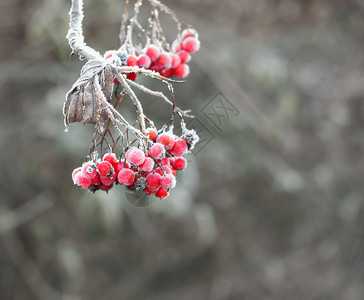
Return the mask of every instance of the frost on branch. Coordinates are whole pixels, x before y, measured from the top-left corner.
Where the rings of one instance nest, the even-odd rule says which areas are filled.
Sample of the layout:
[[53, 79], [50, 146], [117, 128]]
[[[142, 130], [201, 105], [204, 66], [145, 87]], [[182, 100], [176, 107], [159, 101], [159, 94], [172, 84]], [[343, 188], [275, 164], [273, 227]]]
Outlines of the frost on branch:
[[[83, 168], [76, 168], [72, 175], [74, 183], [82, 188], [87, 188], [93, 192], [100, 190], [108, 191], [115, 184], [125, 185], [131, 191], [143, 190], [148, 195], [153, 194], [160, 198], [168, 196], [169, 190], [175, 186], [176, 171], [184, 169], [187, 165], [182, 156], [192, 149], [199, 139], [194, 130], [187, 129], [183, 117], [192, 117], [189, 110], [177, 108], [172, 84], [178, 81], [172, 78], [186, 78], [190, 70], [188, 65], [191, 55], [199, 49], [200, 44], [197, 32], [179, 19], [169, 8], [157, 0], [148, 0], [144, 6], [142, 0], [135, 0], [133, 7], [130, 0], [126, 0], [120, 32], [120, 49], [109, 50], [102, 57], [97, 51], [86, 45], [82, 32], [83, 0], [72, 0], [70, 15], [70, 27], [67, 36], [72, 52], [78, 54], [81, 59], [87, 59], [78, 79], [67, 94], [63, 112], [65, 125], [68, 130], [70, 123], [79, 122], [92, 124], [95, 128], [86, 163]], [[158, 132], [151, 118], [146, 116], [143, 109], [142, 100], [137, 97], [134, 88], [160, 99], [170, 107], [170, 120]], [[170, 17], [170, 22], [176, 25], [178, 33], [176, 38], [170, 45], [164, 36], [159, 16], [162, 12]], [[144, 76], [164, 82], [170, 92], [169, 96], [149, 88], [137, 82], [138, 76]], [[119, 111], [118, 106], [125, 97], [135, 106], [136, 118], [135, 123], [129, 123]], [[142, 27], [138, 19], [140, 12], [144, 8], [149, 14], [146, 28]], [[183, 135], [177, 136], [173, 134], [176, 117], [180, 120]], [[162, 147], [158, 154], [154, 154], [158, 147]], [[128, 17], [131, 9], [131, 18]]]

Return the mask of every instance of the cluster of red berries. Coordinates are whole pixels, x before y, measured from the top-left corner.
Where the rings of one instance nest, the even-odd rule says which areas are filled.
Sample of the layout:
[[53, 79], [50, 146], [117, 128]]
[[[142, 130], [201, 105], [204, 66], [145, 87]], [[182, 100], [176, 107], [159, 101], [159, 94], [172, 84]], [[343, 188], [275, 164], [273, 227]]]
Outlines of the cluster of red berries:
[[[135, 54], [139, 56], [127, 55], [125, 53], [116, 51], [108, 51], [104, 54], [105, 59], [112, 59], [120, 65], [123, 66], [135, 66], [156, 71], [161, 75], [169, 78], [175, 76], [178, 78], [183, 78], [187, 77], [190, 71], [187, 63], [190, 61], [191, 57], [190, 53], [198, 51], [200, 47], [200, 43], [197, 32], [191, 29], [186, 29], [182, 34], [181, 39], [176, 40], [173, 44], [172, 51], [168, 52], [153, 44], [150, 45], [139, 53]], [[135, 81], [137, 77], [137, 73], [129, 73], [127, 76], [128, 79]]]
[[126, 151], [124, 158], [119, 161], [114, 153], [105, 154], [102, 160], [85, 162], [81, 167], [75, 169], [72, 174], [73, 183], [84, 189], [88, 189], [93, 192], [97, 190], [102, 190], [107, 191], [112, 188], [114, 184], [118, 184], [126, 186], [129, 190], [134, 191], [143, 190], [146, 194], [155, 196], [161, 198], [167, 197], [170, 189], [174, 188], [176, 184], [176, 172], [187, 167], [187, 161], [182, 156], [192, 149], [196, 140], [192, 139], [194, 131], [185, 131], [180, 138], [169, 132], [163, 132], [159, 134], [154, 128], [147, 128], [146, 134], [152, 142], [148, 149], [141, 149], [132, 147]]

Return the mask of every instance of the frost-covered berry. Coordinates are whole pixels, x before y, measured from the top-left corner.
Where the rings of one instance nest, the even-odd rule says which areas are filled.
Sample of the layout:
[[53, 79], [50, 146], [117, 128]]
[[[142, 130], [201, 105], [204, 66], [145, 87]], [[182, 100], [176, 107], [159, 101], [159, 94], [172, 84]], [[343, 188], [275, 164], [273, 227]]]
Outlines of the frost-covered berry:
[[161, 143], [157, 142], [156, 144], [155, 142], [149, 150], [150, 153], [152, 157], [156, 159], [160, 159], [164, 157], [165, 155], [165, 146]]
[[85, 177], [90, 179], [96, 176], [97, 174], [96, 166], [94, 162], [92, 161], [88, 161], [90, 162], [85, 162], [82, 166], [82, 175]]
[[106, 191], [110, 190], [113, 186], [113, 184], [109, 185], [101, 184], [97, 187], [101, 190]]
[[155, 196], [162, 199], [163, 198], [167, 197], [168, 195], [168, 190], [162, 187], [161, 186], [155, 194]]
[[127, 161], [133, 165], [137, 166], [141, 165], [144, 161], [145, 159], [145, 155], [143, 151], [135, 147], [132, 147], [127, 151], [125, 156]]
[[161, 75], [168, 78], [169, 77], [173, 76], [173, 70], [171, 69], [162, 69], [159, 71], [160, 75]]
[[101, 175], [99, 176], [103, 176], [105, 177], [114, 172], [113, 167], [111, 163], [107, 161], [102, 161], [96, 165], [98, 173]]
[[130, 81], [135, 81], [137, 78], [137, 73], [134, 72], [132, 73], [127, 74], [127, 79], [132, 80]]
[[139, 166], [140, 170], [147, 172], [149, 172], [153, 170], [154, 166], [154, 160], [150, 157], [146, 157], [143, 163]]
[[173, 70], [174, 71], [174, 75], [179, 78], [184, 78], [188, 76], [190, 71], [189, 66], [187, 64], [183, 63], [181, 63], [178, 67]]
[[171, 174], [165, 174], [161, 179], [161, 187], [169, 189], [174, 188], [176, 184], [176, 180], [174, 176]]
[[149, 56], [145, 54], [141, 54], [138, 58], [137, 61], [137, 65], [142, 68], [149, 68], [151, 64], [151, 60]]
[[135, 179], [135, 175], [133, 171], [130, 169], [123, 168], [119, 173], [117, 178], [119, 183], [123, 185], [128, 186], [133, 184]]
[[131, 55], [132, 56], [128, 56], [127, 62], [127, 66], [136, 66], [138, 65], [138, 61], [136, 57]]
[[181, 63], [181, 59], [179, 55], [175, 54], [171, 54], [172, 62], [172, 66], [170, 67], [175, 68]]
[[75, 179], [76, 174], [80, 172], [81, 172], [82, 168], [83, 167], [79, 167], [75, 169], [74, 169], [72, 173], [72, 179], [74, 183], [75, 184], [76, 184]]
[[163, 167], [162, 165], [162, 169], [160, 168], [159, 168], [155, 171], [162, 176], [165, 174], [172, 174], [171, 168], [168, 166], [164, 165]]
[[173, 148], [170, 150], [169, 151], [172, 155], [176, 156], [180, 156], [185, 154], [187, 151], [188, 147], [186, 141], [182, 139], [177, 139], [174, 144]]
[[151, 189], [147, 187], [145, 187], [143, 191], [148, 195], [151, 195], [156, 193], [157, 191], [157, 189]]
[[115, 166], [115, 172], [118, 174], [119, 173], [121, 169], [126, 168], [130, 168], [130, 167], [129, 163], [123, 161], [121, 162], [117, 162], [117, 164]]
[[114, 172], [108, 176], [105, 177], [101, 176], [100, 179], [101, 183], [105, 185], [109, 185], [113, 184], [116, 180], [117, 178], [117, 174]]
[[171, 134], [166, 132], [161, 134], [157, 137], [157, 143], [161, 143], [167, 149], [165, 150], [170, 150], [174, 145], [175, 141], [174, 140], [174, 136]]
[[184, 51], [186, 50], [182, 50], [178, 53], [178, 57], [179, 56], [181, 61], [180, 62], [181, 64], [186, 63], [190, 61], [191, 57], [189, 53], [190, 52]]
[[113, 153], [108, 153], [103, 156], [103, 161], [107, 161], [111, 163], [114, 167], [116, 165], [117, 161], [116, 155]]
[[154, 143], [156, 140], [158, 135], [157, 131], [153, 128], [147, 128], [145, 132], [145, 134], [149, 136], [149, 137]]
[[181, 34], [181, 36], [182, 40], [183, 40], [189, 37], [198, 36], [198, 35], [195, 29], [189, 28], [185, 29], [184, 29]]
[[187, 163], [186, 159], [183, 158], [183, 157], [180, 157], [176, 158], [173, 164], [173, 168], [177, 170], [179, 170], [183, 169], [187, 167]]
[[75, 176], [75, 184], [79, 186], [84, 189], [91, 185], [91, 179], [84, 177], [81, 172], [77, 172], [77, 174]]
[[152, 60], [150, 61], [155, 61], [159, 58], [160, 52], [159, 48], [154, 45], [150, 45], [146, 52], [146, 53], [149, 57]]
[[197, 38], [191, 36], [191, 37], [186, 37], [182, 43], [182, 49], [190, 53], [193, 53], [199, 50], [200, 46], [200, 42]]
[[160, 187], [161, 175], [157, 173], [153, 173], [155, 174], [150, 174], [146, 176], [147, 187], [151, 189], [156, 189]]
[[172, 64], [172, 58], [169, 53], [165, 52], [161, 53], [157, 61], [156, 60], [156, 65], [160, 68], [167, 69], [171, 68]]
[[96, 185], [96, 186], [100, 184], [101, 184], [100, 176], [99, 175], [95, 176], [95, 177], [91, 179], [91, 183], [92, 185]]

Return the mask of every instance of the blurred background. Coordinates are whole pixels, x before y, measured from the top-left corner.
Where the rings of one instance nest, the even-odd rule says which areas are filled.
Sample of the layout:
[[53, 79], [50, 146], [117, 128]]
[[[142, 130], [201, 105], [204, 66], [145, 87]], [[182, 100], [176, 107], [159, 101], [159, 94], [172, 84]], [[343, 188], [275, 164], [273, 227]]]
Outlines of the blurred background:
[[[71, 57], [67, 40], [69, 0], [0, 0], [0, 262], [0, 300], [65, 299], [144, 299], [157, 300], [291, 299], [304, 300], [319, 299], [364, 300], [364, 101], [364, 2], [360, 0], [237, 0], [165, 1], [181, 18], [199, 31], [202, 47], [192, 58], [190, 75], [186, 83], [175, 85], [177, 103], [182, 108], [191, 108], [197, 118], [189, 123], [202, 137], [200, 144], [188, 158], [189, 167], [178, 179], [178, 185], [167, 199], [155, 201], [147, 207], [137, 206], [121, 188], [95, 194], [74, 188], [70, 173], [86, 158], [93, 126], [71, 125], [69, 133], [64, 132], [62, 108], [66, 93], [77, 78], [83, 63], [75, 56]], [[101, 52], [117, 47], [123, 0], [85, 0], [84, 31], [87, 43]], [[157, 101], [144, 104], [145, 109], [160, 127], [169, 118]], [[124, 113], [133, 117], [131, 110]]]

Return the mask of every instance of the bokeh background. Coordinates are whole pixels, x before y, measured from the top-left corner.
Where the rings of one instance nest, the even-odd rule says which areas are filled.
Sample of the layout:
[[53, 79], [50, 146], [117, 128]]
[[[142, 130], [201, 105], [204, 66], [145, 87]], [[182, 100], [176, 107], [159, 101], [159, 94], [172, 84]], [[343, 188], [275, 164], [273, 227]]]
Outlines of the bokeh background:
[[[68, 134], [64, 132], [62, 109], [65, 94], [77, 78], [83, 63], [71, 54], [66, 38], [70, 0], [0, 0], [0, 300], [61, 299], [144, 299], [157, 300], [294, 299], [301, 300], [321, 299], [356, 300], [364, 299], [364, 51], [364, 2], [360, 0], [234, 0], [168, 1], [168, 5], [183, 19], [199, 31], [202, 44], [201, 50], [193, 56], [188, 83], [175, 85], [177, 101], [182, 108], [192, 108], [196, 118], [190, 125], [196, 127], [203, 138], [195, 153], [189, 155], [189, 165], [170, 197], [144, 208], [133, 205], [121, 188], [108, 193], [99, 192], [94, 195], [73, 187], [70, 174], [85, 158], [92, 134], [90, 126], [72, 125]], [[86, 0], [84, 30], [87, 42], [101, 52], [117, 47], [123, 0]], [[160, 127], [168, 117], [158, 99], [144, 104], [145, 108]], [[213, 101], [221, 101], [229, 109], [223, 110]], [[219, 118], [210, 113], [214, 109], [220, 114]], [[132, 112], [125, 109], [125, 115], [132, 116]]]

